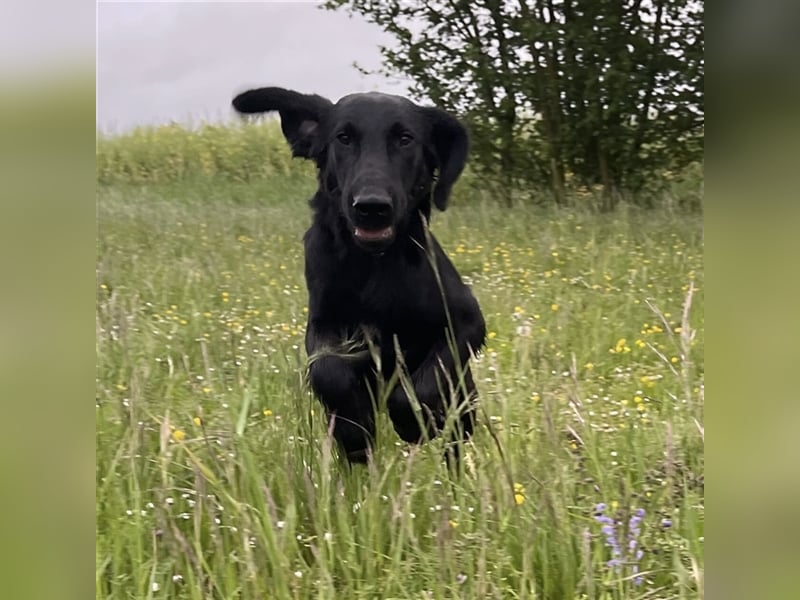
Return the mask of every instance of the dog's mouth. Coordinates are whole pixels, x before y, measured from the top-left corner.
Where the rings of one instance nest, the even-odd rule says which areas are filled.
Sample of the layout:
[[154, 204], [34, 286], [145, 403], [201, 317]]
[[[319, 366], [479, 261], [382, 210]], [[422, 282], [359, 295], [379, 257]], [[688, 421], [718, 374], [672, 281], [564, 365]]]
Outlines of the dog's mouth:
[[395, 233], [394, 226], [390, 225], [382, 228], [372, 229], [357, 226], [354, 230], [354, 237], [359, 241], [368, 244], [385, 244], [393, 239]]

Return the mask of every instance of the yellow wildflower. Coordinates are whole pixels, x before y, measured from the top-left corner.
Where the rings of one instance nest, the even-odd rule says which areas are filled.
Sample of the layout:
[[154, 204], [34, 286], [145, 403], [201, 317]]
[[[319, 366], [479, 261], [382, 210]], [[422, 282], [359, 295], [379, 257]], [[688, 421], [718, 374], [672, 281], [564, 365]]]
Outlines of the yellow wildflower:
[[609, 349], [609, 352], [619, 354], [630, 352], [631, 350], [629, 346], [627, 346], [627, 342], [626, 338], [620, 338], [616, 343], [614, 348]]
[[525, 489], [523, 485], [519, 483], [514, 483], [514, 500], [516, 505], [520, 505], [524, 503], [526, 498], [525, 497]]

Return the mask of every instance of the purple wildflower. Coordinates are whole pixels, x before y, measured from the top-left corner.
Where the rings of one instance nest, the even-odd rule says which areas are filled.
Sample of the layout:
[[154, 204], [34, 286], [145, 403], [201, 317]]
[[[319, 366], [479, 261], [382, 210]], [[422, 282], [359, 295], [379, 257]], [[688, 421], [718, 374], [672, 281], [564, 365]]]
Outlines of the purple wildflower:
[[643, 551], [638, 549], [638, 539], [641, 533], [641, 525], [645, 515], [645, 510], [639, 507], [630, 518], [628, 526], [628, 558], [632, 565], [632, 574], [636, 575], [633, 579], [634, 585], [641, 585], [643, 577], [638, 576], [639, 571], [638, 564], [643, 555]]
[[603, 503], [595, 505], [595, 521], [601, 524], [601, 531], [605, 539], [605, 544], [611, 551], [611, 558], [606, 564], [609, 569], [620, 572], [625, 565], [629, 565], [633, 583], [639, 586], [643, 581], [643, 577], [639, 573], [639, 563], [644, 554], [639, 545], [639, 538], [641, 534], [641, 526], [646, 513], [641, 507], [633, 513], [628, 521], [627, 536], [627, 543], [624, 553], [617, 534], [617, 526], [622, 524], [605, 514], [607, 506]]
[[629, 521], [629, 531], [630, 535], [637, 538], [640, 532], [640, 527], [642, 522], [645, 515], [645, 510], [639, 507], [631, 517]]
[[607, 567], [619, 570], [622, 565], [622, 559], [621, 561], [622, 551], [616, 533], [616, 523], [612, 518], [604, 514], [606, 505], [601, 503], [596, 506], [595, 520], [602, 524], [601, 531], [605, 537], [606, 544], [611, 550], [612, 558], [607, 563]]
[[644, 554], [641, 549], [638, 549], [639, 543], [639, 537], [642, 532], [642, 523], [645, 513], [643, 508], [637, 508], [628, 522], [628, 559], [631, 564], [631, 572], [634, 576], [633, 581], [634, 585], [640, 585], [642, 582], [642, 578], [639, 574], [639, 562]]
[[638, 542], [638, 538], [641, 532], [641, 526], [645, 513], [644, 509], [641, 508], [636, 510], [629, 520], [628, 533], [628, 547], [631, 551], [635, 550]]
[[634, 575], [633, 579], [633, 583], [638, 586], [639, 584], [640, 586], [643, 581], [643, 576], [639, 575], [639, 569], [637, 564], [633, 564], [632, 567], [632, 574]]

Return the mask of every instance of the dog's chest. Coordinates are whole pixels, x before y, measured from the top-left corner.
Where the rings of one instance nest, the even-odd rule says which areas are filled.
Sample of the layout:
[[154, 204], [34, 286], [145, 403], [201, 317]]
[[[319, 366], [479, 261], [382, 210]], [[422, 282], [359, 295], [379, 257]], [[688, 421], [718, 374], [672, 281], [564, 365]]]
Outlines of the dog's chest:
[[364, 314], [374, 315], [380, 322], [414, 320], [415, 316], [421, 320], [431, 312], [431, 307], [437, 303], [437, 297], [431, 297], [432, 286], [424, 272], [409, 273], [406, 269], [376, 268], [361, 283], [357, 291], [357, 304]]

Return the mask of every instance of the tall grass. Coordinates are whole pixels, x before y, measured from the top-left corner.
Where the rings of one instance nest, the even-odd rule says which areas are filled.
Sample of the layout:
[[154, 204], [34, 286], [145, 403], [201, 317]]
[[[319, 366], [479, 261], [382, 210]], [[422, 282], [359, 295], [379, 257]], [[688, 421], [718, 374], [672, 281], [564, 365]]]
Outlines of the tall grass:
[[301, 161], [292, 160], [277, 122], [273, 119], [246, 126], [240, 125], [202, 123], [192, 128], [177, 124], [138, 128], [127, 134], [116, 136], [97, 134], [96, 178], [100, 184], [155, 184], [203, 178], [220, 178], [235, 182], [280, 176], [307, 176], [312, 172], [310, 166]]
[[[121, 135], [97, 134], [96, 178], [100, 185], [148, 185], [213, 183], [220, 180], [235, 184], [270, 185], [275, 182], [306, 181], [313, 176], [313, 167], [306, 161], [291, 159], [277, 119], [255, 117], [248, 125], [199, 123], [193, 127], [176, 124], [139, 128]], [[679, 172], [666, 171], [648, 181], [647, 185], [634, 197], [626, 196], [629, 204], [688, 212], [702, 211], [704, 183], [704, 166], [700, 163], [694, 163]], [[488, 198], [508, 198], [503, 182], [488, 182], [468, 166], [457, 184], [462, 198], [469, 203], [478, 203]], [[567, 173], [567, 201], [574, 207], [594, 210], [606, 204], [601, 186], [580, 181]], [[511, 195], [523, 204], [550, 205], [554, 200], [550, 189], [515, 189]]]
[[[704, 516], [703, 473], [703, 293], [702, 224], [698, 218], [659, 211], [621, 211], [613, 215], [499, 207], [487, 201], [465, 207], [457, 196], [449, 212], [435, 215], [432, 228], [479, 299], [487, 320], [490, 338], [474, 369], [481, 396], [480, 422], [459, 476], [447, 472], [439, 440], [418, 448], [399, 443], [385, 415], [379, 420], [377, 456], [369, 467], [351, 469], [342, 464], [327, 436], [327, 424], [305, 383], [304, 325], [307, 311], [300, 239], [309, 219], [306, 203], [314, 182], [288, 162], [282, 141], [238, 130], [209, 129], [196, 135], [242, 136], [237, 144], [282, 144], [278, 159], [268, 148], [249, 158], [272, 166], [244, 167], [213, 161], [227, 174], [203, 170], [180, 145], [198, 143], [176, 132], [173, 155], [150, 149], [143, 134], [135, 160], [121, 152], [99, 169], [97, 275], [97, 598], [484, 598], [597, 599], [702, 597]], [[179, 157], [197, 177], [150, 179], [160, 164], [176, 165]], [[138, 163], [153, 165], [141, 182], [147, 186], [121, 184]], [[244, 184], [252, 168], [275, 169], [270, 176]], [[637, 509], [645, 509], [641, 527], [631, 526]]]

